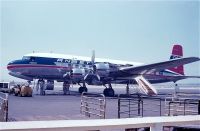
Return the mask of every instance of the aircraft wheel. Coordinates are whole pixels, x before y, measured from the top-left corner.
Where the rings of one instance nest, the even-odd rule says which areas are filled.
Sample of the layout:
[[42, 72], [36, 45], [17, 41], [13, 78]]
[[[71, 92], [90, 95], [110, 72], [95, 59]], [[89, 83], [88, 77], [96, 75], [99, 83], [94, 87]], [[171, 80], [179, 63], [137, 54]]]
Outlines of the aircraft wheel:
[[115, 94], [113, 89], [111, 88], [110, 87], [108, 93], [110, 97], [114, 97]]
[[104, 95], [107, 96], [108, 96], [108, 88], [105, 88], [103, 92]]
[[105, 90], [104, 88], [103, 94], [106, 96], [110, 97], [114, 97], [115, 94], [113, 89], [111, 88], [106, 88]]
[[79, 93], [83, 94], [81, 93], [86, 92], [88, 91], [87, 87], [79, 87]]

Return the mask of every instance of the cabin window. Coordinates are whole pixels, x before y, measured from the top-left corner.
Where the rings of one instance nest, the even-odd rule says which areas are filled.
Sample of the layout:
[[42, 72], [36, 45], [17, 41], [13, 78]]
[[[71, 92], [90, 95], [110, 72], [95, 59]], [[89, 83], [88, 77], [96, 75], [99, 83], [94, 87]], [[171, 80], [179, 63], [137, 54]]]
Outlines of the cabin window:
[[30, 57], [30, 61], [33, 61], [31, 62], [35, 61], [35, 57]]

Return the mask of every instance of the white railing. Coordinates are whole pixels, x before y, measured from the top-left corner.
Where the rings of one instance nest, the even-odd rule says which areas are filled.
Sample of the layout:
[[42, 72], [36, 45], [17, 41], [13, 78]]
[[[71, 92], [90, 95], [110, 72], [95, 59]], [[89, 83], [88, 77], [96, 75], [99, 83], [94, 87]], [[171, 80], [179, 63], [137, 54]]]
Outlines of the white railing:
[[102, 94], [89, 94], [85, 92], [83, 92], [81, 96], [81, 105], [80, 110], [81, 114], [85, 115], [85, 116], [89, 117], [93, 116], [98, 117], [101, 119], [105, 119], [106, 107], [106, 100], [104, 95]]
[[3, 122], [8, 120], [8, 95], [9, 94], [5, 93], [0, 92], [0, 122]]
[[170, 116], [160, 117], [151, 117], [135, 118], [115, 119], [106, 119], [86, 120], [67, 120], [47, 121], [33, 121], [13, 122], [0, 122], [0, 130], [9, 131], [17, 131], [21, 130], [32, 131], [41, 131], [45, 130], [52, 131], [56, 130], [57, 131], [73, 131], [102, 130], [107, 130], [122, 129], [133, 128], [150, 127], [150, 131], [162, 131], [164, 126], [176, 126], [185, 125], [183, 126], [190, 125], [199, 124], [200, 122], [200, 115], [193, 115], [191, 116], [174, 116], [168, 117]]

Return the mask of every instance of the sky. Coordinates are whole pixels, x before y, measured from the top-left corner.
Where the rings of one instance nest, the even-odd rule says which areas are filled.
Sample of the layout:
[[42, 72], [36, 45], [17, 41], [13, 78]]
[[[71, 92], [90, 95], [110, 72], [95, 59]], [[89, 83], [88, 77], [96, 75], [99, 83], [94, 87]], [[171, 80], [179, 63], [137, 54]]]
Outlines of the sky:
[[[1, 15], [0, 56], [0, 81], [4, 81], [17, 80], [13, 77], [8, 75], [8, 72], [6, 68], [8, 62], [17, 59], [21, 59], [24, 54], [35, 52], [51, 52], [65, 54], [72, 54], [86, 56], [91, 56], [93, 49], [96, 53], [96, 57], [148, 63], [164, 61], [169, 59], [173, 44], [181, 44], [184, 49], [184, 57], [195, 56], [200, 57], [199, 26], [200, 18], [199, 10], [200, 6], [200, 2], [196, 0], [192, 1], [149, 1], [119, 0], [115, 1], [111, 0], [107, 1], [101, 0], [96, 1], [88, 0], [87, 1], [81, 0], [70, 1], [66, 0], [1, 0], [0, 5], [1, 10], [0, 15]], [[186, 66], [185, 67], [185, 73], [188, 75], [200, 75], [200, 61]], [[199, 80], [195, 79], [191, 82], [200, 82]]]

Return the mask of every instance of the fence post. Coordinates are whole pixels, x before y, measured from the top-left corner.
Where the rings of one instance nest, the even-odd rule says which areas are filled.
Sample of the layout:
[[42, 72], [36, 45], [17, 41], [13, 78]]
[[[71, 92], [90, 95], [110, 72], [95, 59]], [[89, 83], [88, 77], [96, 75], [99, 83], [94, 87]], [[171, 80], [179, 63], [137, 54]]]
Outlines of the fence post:
[[161, 105], [162, 107], [162, 102], [161, 98], [159, 98], [160, 102], [160, 117], [162, 114], [162, 108]]
[[168, 116], [171, 116], [171, 103], [172, 101], [169, 102], [168, 112]]
[[100, 103], [100, 118], [106, 119], [105, 118], [105, 101], [101, 99], [99, 99]]
[[8, 119], [8, 95], [9, 94], [0, 92], [0, 121], [3, 121], [1, 122], [6, 121], [7, 123]]
[[143, 110], [144, 112], [144, 104], [143, 106], [144, 102], [143, 104], [143, 99], [141, 99], [142, 107], [142, 118], [144, 114]]
[[5, 103], [6, 101], [5, 105], [6, 103], [6, 123], [8, 120], [8, 97], [6, 96], [7, 97]]
[[120, 118], [120, 97], [118, 95], [118, 118]]
[[140, 103], [141, 101], [139, 97], [138, 99], [138, 115], [139, 117], [141, 113], [140, 112]]
[[186, 115], [186, 110], [185, 112], [186, 108], [186, 100], [184, 100], [184, 115]]
[[90, 116], [89, 109], [88, 98], [85, 98], [85, 116], [91, 117]]
[[200, 99], [198, 102], [198, 114], [200, 114]]
[[130, 105], [131, 99], [129, 99], [128, 103], [129, 101], [129, 112], [128, 110], [129, 114], [129, 119], [130, 117], [130, 110], [131, 112]]

